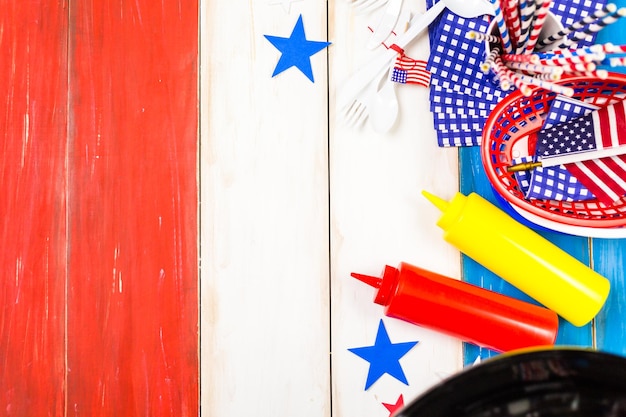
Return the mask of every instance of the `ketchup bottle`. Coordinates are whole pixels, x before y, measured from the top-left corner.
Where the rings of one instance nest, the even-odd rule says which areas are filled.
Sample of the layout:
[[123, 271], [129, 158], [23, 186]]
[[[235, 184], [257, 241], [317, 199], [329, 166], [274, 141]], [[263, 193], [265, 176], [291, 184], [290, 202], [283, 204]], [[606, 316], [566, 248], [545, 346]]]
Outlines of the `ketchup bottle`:
[[385, 314], [390, 317], [401, 319], [420, 326], [442, 332], [468, 342], [500, 352], [530, 347], [550, 345], [554, 344], [558, 328], [558, 317], [556, 313], [546, 308], [491, 291], [402, 262], [398, 268], [386, 266], [382, 278], [353, 273], [352, 276], [378, 289], [374, 302], [385, 307]]

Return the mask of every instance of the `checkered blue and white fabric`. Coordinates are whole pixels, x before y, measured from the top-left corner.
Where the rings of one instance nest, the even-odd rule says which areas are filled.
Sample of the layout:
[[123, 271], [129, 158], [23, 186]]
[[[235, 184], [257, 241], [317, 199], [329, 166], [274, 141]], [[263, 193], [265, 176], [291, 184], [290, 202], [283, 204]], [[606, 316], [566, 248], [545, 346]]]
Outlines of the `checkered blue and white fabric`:
[[[535, 199], [565, 201], [579, 201], [594, 198], [593, 194], [565, 169], [561, 166], [555, 167], [541, 167], [535, 168], [532, 172], [528, 171], [515, 172], [515, 176], [519, 186], [524, 193], [526, 199]], [[514, 165], [521, 162], [536, 161], [535, 157], [523, 157], [513, 161]]]
[[559, 124], [566, 122], [571, 119], [581, 116], [599, 108], [597, 106], [564, 96], [558, 95], [554, 99], [546, 116], [542, 129], [547, 129]]
[[[467, 39], [466, 34], [471, 30], [485, 32], [489, 24], [489, 16], [483, 16], [469, 19], [458, 16], [446, 9], [429, 28], [429, 36], [431, 47], [431, 52], [427, 68], [432, 73], [430, 91], [431, 113], [442, 116], [433, 118], [439, 146], [475, 146], [480, 144], [481, 134], [476, 131], [476, 118], [480, 121], [481, 128], [491, 111], [499, 101], [509, 93], [500, 90], [492, 74], [483, 74], [479, 67], [485, 57], [484, 43]], [[594, 1], [582, 0], [553, 1], [551, 10], [565, 27], [607, 4], [606, 0]], [[593, 37], [579, 44], [583, 46], [593, 44]], [[426, 0], [428, 8], [432, 7], [433, 0]], [[460, 124], [466, 126], [458, 129]]]

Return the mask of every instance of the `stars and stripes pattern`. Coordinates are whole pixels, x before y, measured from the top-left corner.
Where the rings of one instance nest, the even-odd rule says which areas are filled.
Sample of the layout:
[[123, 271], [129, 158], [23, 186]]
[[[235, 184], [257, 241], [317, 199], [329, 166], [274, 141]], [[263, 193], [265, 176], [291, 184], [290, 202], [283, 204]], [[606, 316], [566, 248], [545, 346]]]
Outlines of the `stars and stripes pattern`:
[[626, 152], [623, 146], [626, 140], [621, 132], [626, 126], [625, 122], [624, 101], [589, 113], [587, 109], [587, 114], [567, 122], [555, 125], [538, 135], [537, 154], [542, 156], [542, 162], [545, 167], [545, 161], [553, 156], [557, 161], [559, 157], [574, 155], [594, 158], [565, 164], [562, 166], [593, 194], [601, 203], [610, 204], [626, 194], [626, 154], [600, 157], [605, 152]]
[[588, 161], [566, 164], [565, 168], [590, 190], [595, 197], [600, 201], [608, 205], [626, 195], [626, 155], [618, 155]]
[[[562, 201], [581, 201], [595, 198], [591, 191], [587, 188], [573, 175], [564, 166], [557, 166], [555, 167], [538, 167], [531, 171], [521, 171], [515, 172], [515, 178], [526, 199], [536, 199]], [[512, 165], [536, 161], [535, 157], [526, 156], [512, 160]]]
[[542, 131], [538, 132], [537, 137], [538, 143], [541, 147], [540, 154], [543, 166], [552, 166], [623, 154], [626, 153], [626, 132], [622, 132], [626, 126], [626, 108], [623, 100], [617, 103], [607, 106], [591, 113]]
[[430, 83], [431, 73], [426, 68], [427, 62], [422, 60], [418, 60], [411, 58], [404, 54], [399, 54], [395, 61], [391, 76], [391, 81], [404, 84], [416, 84], [421, 86], [428, 87]]

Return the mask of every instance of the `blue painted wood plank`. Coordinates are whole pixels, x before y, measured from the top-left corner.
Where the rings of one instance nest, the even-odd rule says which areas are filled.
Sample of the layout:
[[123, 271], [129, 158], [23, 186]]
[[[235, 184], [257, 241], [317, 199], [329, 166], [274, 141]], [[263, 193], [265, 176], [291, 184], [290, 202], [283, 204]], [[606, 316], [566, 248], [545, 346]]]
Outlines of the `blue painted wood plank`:
[[[482, 166], [479, 147], [459, 148], [460, 191], [465, 194], [475, 192], [495, 204], [499, 206]], [[536, 302], [516, 288], [466, 256], [462, 256], [463, 279], [473, 284], [523, 300], [535, 303]], [[588, 238], [565, 235], [560, 233], [548, 231], [537, 231], [543, 236], [585, 264], [589, 265], [590, 259], [589, 242]], [[592, 346], [592, 324], [581, 327], [576, 327], [561, 319], [557, 340], [557, 345]], [[479, 355], [482, 359], [494, 356], [495, 352], [466, 343], [464, 347], [464, 361], [466, 365], [473, 363]]]
[[[604, 307], [596, 318], [596, 345], [598, 349], [618, 354], [626, 355], [626, 287], [625, 280], [626, 260], [624, 256], [626, 249], [626, 240], [615, 240], [593, 239], [592, 244], [593, 264], [595, 269], [611, 281], [611, 291]], [[599, 32], [595, 42], [600, 43], [611, 42], [615, 44], [626, 44], [626, 19], [622, 18]], [[626, 67], [604, 67], [607, 69], [616, 72], [626, 73]], [[618, 0], [614, 2], [618, 7], [626, 7], [626, 0]]]
[[626, 255], [626, 241], [619, 239], [594, 239], [592, 248], [594, 269], [611, 281], [611, 290], [605, 305], [596, 318], [596, 347], [601, 350], [626, 356]]

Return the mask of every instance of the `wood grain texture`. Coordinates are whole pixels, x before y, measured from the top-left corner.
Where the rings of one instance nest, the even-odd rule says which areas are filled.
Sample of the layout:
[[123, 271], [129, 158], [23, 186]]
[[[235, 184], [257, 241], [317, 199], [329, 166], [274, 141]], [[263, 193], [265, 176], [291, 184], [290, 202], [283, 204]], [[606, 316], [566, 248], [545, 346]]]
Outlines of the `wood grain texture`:
[[0, 4], [0, 170], [0, 291], [0, 414], [7, 416], [62, 416], [64, 411], [65, 385], [65, 341], [66, 207], [67, 203], [65, 165], [67, 106], [67, 2], [54, 0], [39, 0], [26, 2], [3, 0]]
[[622, 239], [615, 240], [603, 239], [593, 239], [593, 261], [594, 269], [609, 279], [611, 283], [611, 290], [605, 305], [598, 315], [595, 323], [596, 347], [601, 350], [622, 355], [626, 355], [626, 302], [624, 294], [626, 294], [626, 242]]
[[[440, 213], [420, 194], [422, 189], [441, 195], [451, 195], [458, 187], [457, 149], [438, 149], [429, 110], [428, 89], [413, 85], [396, 85], [400, 109], [397, 122], [387, 134], [376, 133], [368, 123], [358, 127], [347, 125], [336, 100], [344, 82], [381, 50], [369, 50], [365, 47], [371, 33], [366, 26], [374, 24], [384, 9], [379, 9], [378, 14], [356, 14], [348, 2], [338, 1], [332, 3], [330, 19], [331, 38], [335, 44], [330, 49], [330, 155], [331, 271], [333, 416], [388, 417], [390, 413], [382, 403], [395, 404], [401, 394], [407, 402], [461, 368], [461, 343], [453, 337], [384, 315], [384, 307], [374, 303], [375, 290], [350, 276], [351, 271], [378, 276], [386, 265], [397, 267], [400, 262], [407, 262], [457, 279], [461, 277], [459, 252], [442, 238], [443, 231], [435, 224]], [[372, 346], [381, 318], [393, 343], [420, 341], [401, 361], [408, 384], [403, 383], [389, 375], [384, 375], [368, 389], [364, 388], [369, 369], [367, 362], [347, 350], [354, 347]], [[428, 38], [424, 34], [407, 47], [407, 55], [416, 59], [428, 59]], [[424, 12], [425, 2], [404, 2], [402, 6], [417, 13]]]
[[315, 83], [294, 67], [271, 77], [281, 54], [263, 35], [288, 38], [302, 13], [306, 40], [324, 41], [327, 36], [326, 2], [293, 2], [287, 14], [280, 5], [262, 1], [233, 0], [229, 2], [207, 1], [202, 11], [201, 137], [202, 275], [202, 414], [207, 417], [248, 415], [273, 416], [330, 417], [330, 351], [328, 173], [328, 89], [326, 51], [310, 56]]
[[198, 312], [197, 219], [197, 62], [198, 4], [194, 1], [163, 1], [139, 0], [122, 2], [77, 1], [71, 2], [70, 65], [69, 208], [68, 353], [68, 416], [198, 416]]

